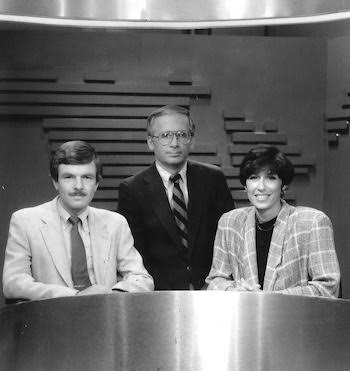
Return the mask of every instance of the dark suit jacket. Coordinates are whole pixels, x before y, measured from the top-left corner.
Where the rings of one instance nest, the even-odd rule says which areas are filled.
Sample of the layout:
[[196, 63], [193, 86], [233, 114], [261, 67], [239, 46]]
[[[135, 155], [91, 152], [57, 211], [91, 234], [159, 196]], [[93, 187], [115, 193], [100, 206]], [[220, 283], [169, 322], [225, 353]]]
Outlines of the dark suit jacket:
[[225, 177], [218, 167], [188, 160], [187, 181], [189, 199], [188, 210], [188, 222], [189, 246], [186, 250], [182, 247], [173, 215], [162, 180], [154, 164], [144, 171], [129, 178], [122, 182], [119, 189], [119, 204], [118, 211], [126, 217], [135, 240], [135, 246], [143, 257], [145, 266], [154, 279], [156, 290], [177, 290], [188, 289], [190, 282], [196, 290], [202, 288], [211, 266], [213, 253], [213, 244], [219, 218], [225, 212], [234, 208], [232, 197], [227, 185]]

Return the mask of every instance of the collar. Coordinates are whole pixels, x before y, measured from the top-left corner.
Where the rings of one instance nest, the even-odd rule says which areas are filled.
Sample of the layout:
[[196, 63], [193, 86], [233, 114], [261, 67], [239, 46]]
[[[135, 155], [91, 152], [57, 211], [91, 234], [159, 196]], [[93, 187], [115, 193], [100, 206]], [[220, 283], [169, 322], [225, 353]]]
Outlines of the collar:
[[[168, 187], [170, 184], [170, 178], [173, 174], [164, 169], [159, 163], [160, 162], [156, 161], [155, 165], [159, 174], [160, 174], [162, 180], [166, 187]], [[187, 181], [186, 180], [187, 168], [187, 161], [179, 172], [178, 172], [181, 176], [183, 182]]]
[[[64, 222], [65, 226], [71, 225], [70, 224], [68, 220], [71, 215], [69, 213], [62, 205], [61, 201], [59, 196], [57, 199], [57, 210], [61, 220]], [[88, 231], [88, 217], [89, 211], [87, 207], [83, 212], [78, 215], [82, 222], [82, 226], [84, 231]]]

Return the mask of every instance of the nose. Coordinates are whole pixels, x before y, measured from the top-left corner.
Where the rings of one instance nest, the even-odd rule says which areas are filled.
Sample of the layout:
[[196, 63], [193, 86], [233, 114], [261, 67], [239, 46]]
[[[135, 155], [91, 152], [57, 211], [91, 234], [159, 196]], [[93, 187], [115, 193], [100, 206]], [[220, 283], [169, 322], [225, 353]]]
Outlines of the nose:
[[178, 146], [179, 141], [178, 137], [176, 133], [174, 133], [170, 143], [171, 146]]
[[260, 177], [258, 183], [258, 190], [264, 190], [265, 188], [265, 181], [264, 177]]
[[75, 190], [76, 189], [82, 189], [83, 187], [83, 185], [81, 177], [76, 177], [74, 185]]

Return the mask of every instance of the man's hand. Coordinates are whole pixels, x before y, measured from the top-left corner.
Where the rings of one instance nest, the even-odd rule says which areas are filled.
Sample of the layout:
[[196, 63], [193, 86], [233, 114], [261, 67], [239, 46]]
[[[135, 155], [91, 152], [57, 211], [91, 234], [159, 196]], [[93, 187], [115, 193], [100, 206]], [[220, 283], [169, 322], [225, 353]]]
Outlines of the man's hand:
[[105, 294], [112, 293], [112, 289], [108, 287], [103, 285], [96, 284], [91, 286], [77, 293], [78, 296], [87, 295]]

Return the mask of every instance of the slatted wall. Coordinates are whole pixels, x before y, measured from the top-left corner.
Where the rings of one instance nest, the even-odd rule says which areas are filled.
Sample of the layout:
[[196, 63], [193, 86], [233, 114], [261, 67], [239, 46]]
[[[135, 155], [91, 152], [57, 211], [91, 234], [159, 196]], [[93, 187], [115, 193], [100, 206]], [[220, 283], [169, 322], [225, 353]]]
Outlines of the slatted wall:
[[[110, 76], [87, 77], [80, 83], [61, 82], [55, 77], [21, 72], [9, 74], [0, 77], [0, 118], [4, 120], [31, 119], [41, 120], [52, 151], [56, 150], [62, 142], [69, 140], [85, 140], [92, 144], [101, 156], [104, 176], [93, 202], [94, 206], [113, 210], [117, 209], [119, 183], [125, 178], [134, 174], [150, 165], [154, 160], [154, 156], [148, 149], [146, 142], [146, 118], [152, 110], [167, 104], [175, 104], [189, 108], [203, 99], [207, 103], [211, 96], [211, 87], [193, 84], [188, 79], [184, 81], [172, 76], [170, 80], [161, 84], [119, 84]], [[198, 143], [191, 154], [191, 158], [204, 162], [219, 165], [221, 162], [214, 145]]]
[[[229, 138], [229, 151], [232, 167], [223, 169], [228, 179], [229, 185], [235, 198], [239, 204], [243, 204], [247, 202], [247, 197], [239, 180], [239, 167], [245, 154], [253, 147], [262, 144], [267, 144], [274, 145], [287, 155], [293, 164], [296, 176], [307, 176], [315, 163], [315, 158], [302, 155], [302, 149], [297, 145], [292, 145], [288, 143], [288, 138], [286, 133], [279, 131], [277, 123], [271, 122], [255, 123], [245, 119], [244, 115], [235, 113], [228, 110], [224, 110], [223, 115], [225, 126], [225, 130]], [[295, 203], [296, 197], [293, 191], [288, 190], [285, 195], [285, 198], [288, 202]]]
[[[104, 176], [93, 202], [94, 206], [113, 210], [117, 208], [119, 183], [124, 179], [144, 169], [154, 161], [154, 156], [148, 149], [146, 142], [146, 118], [152, 110], [167, 104], [174, 104], [190, 108], [201, 101], [205, 104], [210, 104], [211, 90], [209, 86], [193, 84], [188, 76], [171, 75], [165, 83], [122, 84], [115, 81], [114, 77], [104, 74], [85, 75], [81, 82], [62, 82], [55, 76], [43, 73], [19, 71], [0, 75], [0, 120], [32, 119], [41, 120], [52, 151], [56, 150], [61, 143], [68, 140], [85, 140], [92, 144], [101, 156]], [[243, 157], [252, 146], [264, 143], [275, 145], [288, 156], [294, 165], [297, 176], [307, 176], [315, 162], [315, 158], [303, 156], [301, 147], [289, 143], [286, 133], [279, 131], [277, 123], [271, 122], [256, 123], [246, 120], [243, 114], [237, 114], [227, 109], [222, 114], [228, 141], [228, 152], [232, 166], [223, 168], [230, 189], [239, 206], [248, 204], [247, 198], [239, 181], [239, 166]], [[196, 142], [191, 159], [221, 166], [221, 160], [217, 155], [216, 146]], [[348, 129], [348, 117], [343, 115], [327, 118], [327, 131], [338, 135]], [[290, 202], [295, 202], [296, 196], [292, 191], [288, 191], [285, 198]], [[344, 114], [349, 107], [343, 105]]]

